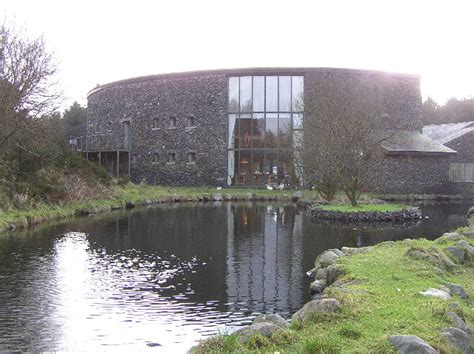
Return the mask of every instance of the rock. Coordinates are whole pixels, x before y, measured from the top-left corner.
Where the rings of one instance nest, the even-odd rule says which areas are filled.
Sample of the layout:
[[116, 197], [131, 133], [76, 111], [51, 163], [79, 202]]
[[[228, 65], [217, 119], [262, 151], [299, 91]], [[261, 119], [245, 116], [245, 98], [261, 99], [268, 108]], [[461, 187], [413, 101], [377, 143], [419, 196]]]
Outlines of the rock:
[[444, 300], [448, 300], [451, 297], [449, 293], [446, 292], [439, 289], [430, 288], [419, 292], [420, 295], [430, 297], [436, 297]]
[[125, 206], [126, 209], [130, 209], [135, 208], [136, 205], [134, 201], [130, 201], [126, 203]]
[[262, 314], [258, 316], [257, 316], [253, 322], [253, 324], [260, 323], [271, 323], [283, 329], [286, 329], [290, 327], [290, 326], [289, 322], [284, 319], [284, 318], [277, 314]]
[[339, 257], [336, 253], [330, 250], [327, 250], [318, 256], [315, 261], [315, 268], [322, 268], [326, 267], [335, 263]]
[[330, 249], [328, 250], [334, 252], [337, 256], [342, 257], [340, 256], [345, 256], [345, 255], [341, 250], [334, 248], [335, 249]]
[[415, 248], [411, 248], [407, 251], [406, 255], [412, 258], [426, 260], [432, 264], [438, 267], [443, 268], [450, 268], [455, 266], [455, 263], [445, 254], [434, 247], [429, 248], [431, 249]]
[[341, 250], [344, 254], [348, 256], [356, 254], [360, 254], [369, 252], [373, 249], [372, 248], [371, 246], [367, 247], [342, 247]]
[[311, 320], [319, 315], [331, 313], [335, 312], [341, 308], [341, 303], [335, 299], [329, 298], [327, 299], [312, 300], [308, 302], [299, 310], [292, 316], [292, 321], [297, 321], [306, 322]]
[[300, 191], [296, 191], [298, 192], [294, 192], [292, 196], [292, 200], [296, 202], [297, 201], [302, 198], [302, 192]]
[[327, 268], [320, 268], [316, 271], [315, 278], [321, 280], [326, 280], [327, 278]]
[[453, 326], [462, 330], [468, 334], [468, 335], [472, 335], [473, 331], [468, 327], [463, 319], [453, 312], [452, 313], [451, 311], [447, 313], [448, 318], [452, 321]]
[[442, 235], [442, 236], [437, 239], [441, 239], [445, 240], [454, 241], [458, 240], [463, 237], [462, 236], [462, 235], [456, 232], [449, 232], [451, 233], [446, 233]]
[[323, 292], [323, 291], [327, 286], [326, 280], [322, 279], [317, 279], [310, 284], [310, 293], [313, 294], [319, 294]]
[[463, 248], [455, 246], [450, 246], [452, 247], [447, 247], [445, 250], [453, 257], [456, 262], [461, 264], [465, 263], [466, 259], [465, 251]]
[[442, 329], [441, 334], [446, 340], [463, 353], [472, 353], [471, 346], [471, 339], [469, 335], [464, 331], [460, 329], [455, 327], [450, 328]]
[[213, 194], [212, 196], [212, 200], [215, 201], [222, 201], [223, 199], [222, 195], [220, 194]]
[[408, 336], [405, 335], [401, 336], [390, 336], [389, 340], [393, 346], [397, 349], [400, 354], [437, 354], [437, 351], [431, 346], [420, 338], [416, 336]]
[[450, 290], [452, 294], [458, 295], [462, 298], [464, 299], [469, 297], [469, 295], [462, 286], [452, 283], [446, 283], [445, 286]]
[[470, 245], [467, 241], [464, 240], [460, 240], [462, 241], [458, 242], [457, 246], [463, 249], [468, 253], [470, 257], [473, 257], [474, 255], [474, 247]]
[[246, 199], [249, 200], [253, 200], [254, 198], [254, 194], [252, 193], [247, 193], [246, 195]]
[[262, 322], [258, 323], [255, 323], [251, 325], [241, 329], [233, 333], [239, 338], [242, 343], [246, 343], [252, 336], [257, 335], [261, 335], [266, 337], [270, 337], [277, 331], [282, 330], [282, 328], [272, 323], [266, 322]]
[[335, 264], [328, 266], [327, 269], [327, 274], [326, 279], [327, 285], [331, 285], [332, 284], [336, 281], [338, 277], [344, 274], [343, 270], [342, 269], [339, 265]]

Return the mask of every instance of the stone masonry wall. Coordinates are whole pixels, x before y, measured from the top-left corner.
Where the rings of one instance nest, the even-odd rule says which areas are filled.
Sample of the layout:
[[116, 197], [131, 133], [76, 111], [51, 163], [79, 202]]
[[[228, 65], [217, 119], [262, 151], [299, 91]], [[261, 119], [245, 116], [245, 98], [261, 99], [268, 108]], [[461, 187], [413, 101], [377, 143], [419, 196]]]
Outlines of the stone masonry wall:
[[448, 193], [446, 185], [448, 179], [449, 163], [449, 156], [391, 155], [387, 155], [382, 164], [377, 170], [374, 179], [371, 183], [372, 186], [371, 191], [393, 194], [443, 194]]
[[[474, 130], [444, 145], [458, 152], [451, 157], [450, 162], [474, 162]], [[474, 198], [474, 182], [447, 182], [447, 188], [450, 194], [455, 194], [459, 195], [468, 196]]]
[[[123, 121], [129, 121], [132, 129], [131, 148], [132, 158], [131, 179], [136, 182], [144, 180], [151, 184], [178, 185], [214, 185], [223, 183], [226, 172], [226, 153], [227, 95], [227, 76], [211, 75], [181, 76], [132, 81], [106, 87], [97, 91], [89, 96], [89, 129], [91, 133], [98, 132], [109, 133], [111, 139], [118, 138], [119, 143], [123, 136]], [[175, 161], [169, 162], [169, 153], [175, 154]], [[189, 161], [189, 153], [194, 153], [195, 161]], [[194, 123], [190, 127], [188, 121], [191, 116]], [[176, 127], [170, 124], [171, 119], [175, 121]]]

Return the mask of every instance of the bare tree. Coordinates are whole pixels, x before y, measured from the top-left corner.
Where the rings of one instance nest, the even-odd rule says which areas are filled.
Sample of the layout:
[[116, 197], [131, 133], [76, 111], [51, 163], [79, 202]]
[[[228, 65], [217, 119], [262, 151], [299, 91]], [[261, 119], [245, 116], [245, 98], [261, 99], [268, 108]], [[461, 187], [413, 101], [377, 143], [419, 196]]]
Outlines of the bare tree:
[[305, 120], [303, 158], [303, 164], [307, 182], [314, 184], [324, 198], [328, 200], [333, 199], [339, 187], [343, 190], [353, 206], [357, 205], [363, 187], [369, 185], [378, 167], [382, 164], [384, 156], [381, 150], [381, 143], [390, 137], [386, 132], [386, 114], [380, 111], [378, 93], [369, 86], [365, 88], [366, 92], [362, 90], [352, 90], [325, 83], [326, 93], [318, 96], [314, 102], [306, 102], [307, 111], [310, 116]]
[[29, 167], [33, 165], [38, 166], [44, 157], [43, 153], [51, 148], [46, 140], [52, 138], [53, 134], [45, 128], [50, 125], [42, 123], [45, 118], [53, 116], [61, 96], [60, 92], [56, 89], [57, 85], [55, 81], [56, 67], [51, 55], [46, 51], [42, 38], [32, 39], [27, 39], [21, 36], [21, 31], [16, 31], [14, 26], [10, 28], [3, 24], [0, 28], [0, 161], [3, 178], [9, 174], [11, 178], [18, 178], [23, 175], [31, 175], [33, 171]]
[[46, 50], [42, 38], [30, 40], [22, 38], [18, 32], [9, 28], [5, 24], [0, 27], [0, 123], [2, 127], [0, 135], [0, 147], [7, 143], [14, 135], [27, 126], [29, 120], [43, 116], [50, 116], [56, 109], [61, 95], [54, 80], [57, 69], [51, 55]]

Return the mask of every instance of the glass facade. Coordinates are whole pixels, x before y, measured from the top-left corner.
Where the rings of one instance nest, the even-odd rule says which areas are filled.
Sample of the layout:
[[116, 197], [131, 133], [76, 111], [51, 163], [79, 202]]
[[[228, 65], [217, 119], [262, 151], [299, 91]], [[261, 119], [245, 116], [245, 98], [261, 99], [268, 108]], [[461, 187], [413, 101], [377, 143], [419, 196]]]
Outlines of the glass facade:
[[227, 184], [235, 186], [256, 185], [297, 185], [301, 184], [302, 173], [299, 155], [302, 133], [302, 125], [304, 114], [304, 76], [242, 76], [229, 78], [227, 150]]

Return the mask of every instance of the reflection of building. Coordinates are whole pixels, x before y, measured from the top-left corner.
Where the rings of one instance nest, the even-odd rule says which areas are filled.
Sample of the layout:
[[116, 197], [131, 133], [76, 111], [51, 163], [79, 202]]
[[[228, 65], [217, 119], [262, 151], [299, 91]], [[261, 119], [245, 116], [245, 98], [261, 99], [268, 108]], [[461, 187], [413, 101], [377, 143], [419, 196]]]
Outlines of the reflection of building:
[[284, 310], [299, 308], [305, 296], [306, 289], [302, 287], [301, 279], [304, 273], [302, 256], [303, 246], [303, 235], [302, 231], [303, 215], [297, 215], [292, 207], [281, 208], [275, 207], [268, 207], [266, 211], [262, 212], [261, 207], [235, 208], [227, 205], [227, 264], [226, 281], [228, 301], [235, 304], [244, 302], [252, 306], [252, 311], [272, 313]]
[[[107, 165], [118, 174], [128, 172], [133, 181], [145, 180], [150, 183], [176, 185], [234, 185], [303, 184], [303, 174], [300, 156], [304, 129], [311, 120], [318, 119], [318, 102], [331, 99], [331, 88], [337, 87], [343, 92], [352, 92], [354, 97], [370, 90], [373, 94], [370, 112], [385, 117], [387, 125], [396, 129], [409, 126], [411, 130], [397, 146], [386, 147], [389, 164], [385, 170], [381, 189], [386, 191], [396, 185], [396, 192], [414, 192], [438, 185], [447, 179], [447, 174], [435, 173], [438, 165], [446, 163], [450, 154], [428, 138], [420, 138], [417, 132], [421, 127], [421, 99], [418, 76], [358, 70], [318, 68], [260, 68], [205, 71], [159, 75], [128, 79], [96, 87], [88, 95], [88, 142], [85, 150], [90, 158]], [[304, 140], [317, 138], [305, 135]]]

